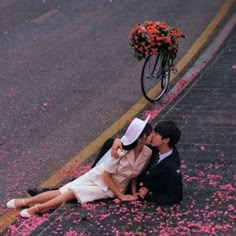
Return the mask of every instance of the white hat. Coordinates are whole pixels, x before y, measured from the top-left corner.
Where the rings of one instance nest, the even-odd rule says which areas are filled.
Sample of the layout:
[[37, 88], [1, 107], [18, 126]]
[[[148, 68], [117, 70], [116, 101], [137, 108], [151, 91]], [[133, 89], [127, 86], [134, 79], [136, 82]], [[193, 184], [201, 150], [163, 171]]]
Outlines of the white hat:
[[142, 120], [137, 118], [133, 119], [133, 120], [130, 124], [127, 130], [126, 131], [125, 135], [121, 138], [121, 142], [126, 146], [131, 144], [137, 140], [141, 134], [148, 121], [150, 117], [150, 115], [149, 114], [145, 121]]

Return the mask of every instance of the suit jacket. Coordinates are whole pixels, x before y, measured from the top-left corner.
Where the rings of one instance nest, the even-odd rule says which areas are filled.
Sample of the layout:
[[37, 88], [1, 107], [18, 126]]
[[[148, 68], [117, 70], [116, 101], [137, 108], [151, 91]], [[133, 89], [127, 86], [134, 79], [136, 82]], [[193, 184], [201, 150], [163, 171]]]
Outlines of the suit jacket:
[[154, 160], [156, 155], [158, 155], [159, 151], [157, 148], [153, 148], [153, 152], [150, 163], [146, 169], [139, 178], [139, 183], [143, 182], [143, 186], [149, 189], [149, 191], [145, 197], [145, 200], [156, 203], [159, 205], [165, 205], [176, 204], [181, 202], [183, 197], [183, 192], [182, 175], [180, 172], [180, 163], [179, 154], [176, 148], [174, 148], [172, 154], [164, 159], [158, 164], [155, 167], [151, 168], [152, 163]]

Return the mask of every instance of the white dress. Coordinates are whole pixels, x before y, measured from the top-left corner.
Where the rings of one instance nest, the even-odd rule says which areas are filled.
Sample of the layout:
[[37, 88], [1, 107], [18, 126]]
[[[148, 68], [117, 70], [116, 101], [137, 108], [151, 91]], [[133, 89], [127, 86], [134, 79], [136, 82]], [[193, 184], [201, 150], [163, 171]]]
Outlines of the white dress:
[[77, 199], [80, 203], [89, 202], [96, 200], [102, 199], [111, 198], [115, 197], [114, 193], [111, 191], [105, 183], [102, 176], [104, 170], [110, 173], [113, 180], [116, 185], [121, 192], [124, 193], [127, 187], [130, 180], [138, 176], [145, 167], [150, 159], [152, 151], [146, 146], [144, 146], [142, 151], [136, 160], [134, 158], [134, 154], [133, 150], [129, 151], [126, 155], [120, 158], [113, 158], [111, 155], [111, 149], [101, 158], [107, 160], [100, 162], [93, 168], [75, 180], [65, 185], [59, 189], [61, 193], [68, 191], [69, 189], [73, 191]]

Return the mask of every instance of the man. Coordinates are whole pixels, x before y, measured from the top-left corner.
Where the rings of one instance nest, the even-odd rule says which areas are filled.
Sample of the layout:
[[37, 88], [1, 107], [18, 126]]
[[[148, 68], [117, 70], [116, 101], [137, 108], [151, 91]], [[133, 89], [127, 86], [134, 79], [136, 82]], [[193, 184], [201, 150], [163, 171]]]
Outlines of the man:
[[183, 197], [183, 192], [182, 175], [180, 172], [180, 160], [178, 151], [175, 146], [178, 142], [180, 138], [181, 133], [175, 123], [171, 121], [161, 121], [156, 125], [154, 129], [154, 133], [151, 141], [152, 149], [153, 153], [149, 164], [145, 171], [139, 176], [139, 183], [140, 187], [139, 191], [139, 195], [141, 198], [151, 202], [155, 202], [159, 205], [166, 205], [177, 204], [181, 202]]

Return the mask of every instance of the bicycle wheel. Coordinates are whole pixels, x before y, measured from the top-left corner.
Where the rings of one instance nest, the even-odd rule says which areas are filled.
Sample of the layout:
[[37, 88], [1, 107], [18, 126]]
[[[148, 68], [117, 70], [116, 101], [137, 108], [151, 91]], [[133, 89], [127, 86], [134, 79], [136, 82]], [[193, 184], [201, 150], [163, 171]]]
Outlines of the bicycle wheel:
[[142, 69], [141, 80], [141, 86], [144, 97], [148, 100], [152, 102], [159, 100], [167, 90], [169, 84], [170, 74], [170, 66], [168, 56], [164, 56], [161, 54], [157, 54], [150, 57], [148, 57], [145, 61]]

